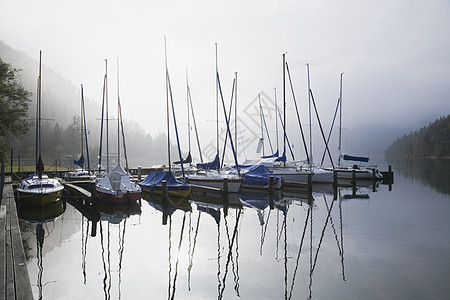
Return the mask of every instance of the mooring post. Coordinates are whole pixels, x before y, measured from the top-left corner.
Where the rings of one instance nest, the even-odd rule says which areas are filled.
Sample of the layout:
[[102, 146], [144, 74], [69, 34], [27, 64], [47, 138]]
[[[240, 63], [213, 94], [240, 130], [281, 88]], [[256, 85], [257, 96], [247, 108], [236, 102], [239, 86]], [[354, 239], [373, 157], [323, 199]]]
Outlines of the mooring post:
[[312, 173], [308, 174], [308, 184], [307, 182], [308, 186], [307, 188], [308, 190], [308, 198], [312, 193]]
[[376, 171], [374, 167], [372, 170], [372, 180], [375, 181], [376, 181]]
[[222, 199], [224, 211], [224, 216], [227, 216], [228, 214], [229, 201], [228, 194], [228, 179], [224, 177], [223, 182], [222, 195]]
[[169, 198], [168, 193], [167, 182], [168, 181], [164, 180], [162, 182], [162, 204], [163, 212], [162, 225], [167, 225], [168, 212], [169, 204]]
[[356, 192], [356, 170], [352, 170], [352, 182], [353, 194], [357, 193]]
[[274, 178], [275, 177], [271, 176], [269, 178], [269, 192], [273, 192], [274, 186]]
[[10, 164], [10, 173], [12, 177], [13, 171], [13, 148], [11, 148]]
[[333, 173], [333, 199], [336, 200], [337, 198], [338, 183], [338, 179], [337, 170], [334, 170]]
[[138, 179], [139, 183], [141, 180], [142, 170], [141, 166], [138, 166]]

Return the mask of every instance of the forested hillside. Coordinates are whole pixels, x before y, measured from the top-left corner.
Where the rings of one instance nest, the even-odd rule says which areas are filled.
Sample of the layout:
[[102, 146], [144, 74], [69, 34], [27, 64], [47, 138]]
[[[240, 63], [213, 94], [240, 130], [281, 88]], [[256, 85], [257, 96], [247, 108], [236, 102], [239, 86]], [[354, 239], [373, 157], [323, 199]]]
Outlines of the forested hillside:
[[439, 119], [415, 132], [403, 136], [394, 141], [385, 151], [386, 158], [401, 158], [424, 157], [450, 157], [450, 115]]
[[[69, 164], [80, 155], [80, 89], [61, 75], [53, 71], [44, 64], [43, 66], [44, 82], [42, 93], [43, 102], [42, 107], [42, 153], [48, 165], [57, 160]], [[20, 70], [18, 79], [26, 90], [32, 93], [28, 114], [28, 121], [31, 122], [29, 134], [19, 137], [11, 136], [9, 142], [13, 150], [14, 160], [20, 155], [23, 165], [33, 164], [35, 157], [35, 135], [36, 97], [35, 93], [38, 71], [38, 62], [24, 53], [17, 51], [0, 41], [0, 58], [14, 68]], [[135, 121], [124, 116], [124, 126], [128, 158], [132, 160], [131, 167], [141, 163], [145, 166], [153, 164], [162, 164], [167, 162], [167, 151], [161, 151], [161, 145], [167, 145], [166, 135], [162, 133], [153, 138]], [[90, 159], [93, 165], [97, 162], [97, 158], [100, 138], [101, 95], [96, 95], [95, 99], [87, 95], [85, 99], [87, 126], [89, 134]], [[111, 122], [110, 135], [111, 152], [117, 152], [117, 127], [116, 122]], [[99, 82], [102, 83], [103, 74], [99, 74]]]

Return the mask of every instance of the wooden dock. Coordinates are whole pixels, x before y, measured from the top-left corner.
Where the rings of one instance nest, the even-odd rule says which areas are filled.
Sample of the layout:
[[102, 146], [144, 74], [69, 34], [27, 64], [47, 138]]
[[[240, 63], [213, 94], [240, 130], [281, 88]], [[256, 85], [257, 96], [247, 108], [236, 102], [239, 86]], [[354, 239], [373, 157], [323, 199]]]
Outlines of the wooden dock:
[[12, 184], [10, 176], [6, 176], [1, 200], [0, 217], [0, 227], [1, 225], [0, 235], [0, 300], [7, 299], [33, 299], [31, 284], [29, 276], [23, 247], [22, 240]]

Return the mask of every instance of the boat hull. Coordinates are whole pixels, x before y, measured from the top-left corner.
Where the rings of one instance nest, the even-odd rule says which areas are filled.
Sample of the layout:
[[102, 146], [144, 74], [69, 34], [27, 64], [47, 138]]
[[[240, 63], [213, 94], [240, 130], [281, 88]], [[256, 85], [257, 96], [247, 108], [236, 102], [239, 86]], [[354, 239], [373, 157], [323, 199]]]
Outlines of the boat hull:
[[[168, 186], [168, 196], [171, 197], [186, 197], [190, 195], [190, 186]], [[152, 186], [147, 186], [141, 185], [141, 188], [143, 192], [155, 195], [160, 196], [163, 194], [162, 186], [154, 185], [156, 186], [150, 187]]]
[[31, 207], [36, 206], [34, 207], [49, 205], [60, 200], [62, 196], [63, 188], [62, 186], [60, 189], [55, 190], [51, 192], [30, 192], [22, 190], [17, 190], [18, 200], [22, 205], [31, 206]]
[[[222, 178], [210, 178], [199, 176], [195, 176], [197, 177], [188, 177], [187, 182], [194, 185], [216, 188], [222, 190], [224, 186], [224, 179]], [[238, 193], [236, 192], [238, 192], [241, 185], [241, 179], [227, 179], [227, 184], [228, 192]]]
[[127, 204], [134, 203], [140, 199], [141, 199], [141, 192], [132, 192], [122, 193], [120, 190], [115, 193], [114, 193], [110, 191], [103, 191], [97, 190], [97, 195], [100, 199], [101, 201], [114, 203], [117, 204]]

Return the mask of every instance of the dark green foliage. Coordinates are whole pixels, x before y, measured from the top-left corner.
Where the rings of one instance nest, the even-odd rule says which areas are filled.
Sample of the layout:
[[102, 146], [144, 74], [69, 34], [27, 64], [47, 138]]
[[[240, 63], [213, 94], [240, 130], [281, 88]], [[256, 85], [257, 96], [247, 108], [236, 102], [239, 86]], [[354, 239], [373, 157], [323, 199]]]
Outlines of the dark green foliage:
[[31, 93], [24, 89], [18, 75], [19, 70], [12, 68], [10, 64], [3, 62], [0, 57], [0, 162], [2, 163], [6, 162], [9, 150], [13, 141], [13, 136], [21, 135], [26, 133], [29, 127], [29, 123], [25, 120], [27, 117]]
[[446, 117], [443, 117], [413, 133], [404, 136], [399, 138], [386, 149], [385, 154], [386, 158], [401, 158], [424, 157], [450, 157], [450, 114]]

